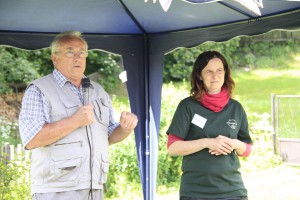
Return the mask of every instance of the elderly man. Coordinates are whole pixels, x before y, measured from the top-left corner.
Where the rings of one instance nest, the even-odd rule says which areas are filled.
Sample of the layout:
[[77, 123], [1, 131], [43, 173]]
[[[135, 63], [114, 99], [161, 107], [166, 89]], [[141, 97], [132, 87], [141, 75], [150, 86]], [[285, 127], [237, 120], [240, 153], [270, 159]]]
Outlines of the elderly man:
[[[82, 82], [86, 65], [86, 58], [88, 54], [88, 44], [78, 31], [67, 31], [56, 36], [51, 45], [51, 57], [54, 67], [54, 71], [50, 74], [34, 81], [27, 88], [22, 102], [22, 106], [19, 118], [20, 133], [24, 147], [32, 152], [31, 181], [31, 187], [32, 199], [56, 199], [60, 200], [65, 199], [83, 200], [90, 199], [103, 199], [103, 186], [105, 183], [109, 165], [108, 148], [109, 144], [113, 144], [124, 140], [133, 130], [136, 126], [138, 121], [135, 114], [128, 112], [122, 112], [120, 118], [120, 122], [115, 122], [110, 97], [99, 84], [92, 82], [86, 86], [88, 94], [83, 92]], [[88, 96], [88, 100], [84, 99]]]

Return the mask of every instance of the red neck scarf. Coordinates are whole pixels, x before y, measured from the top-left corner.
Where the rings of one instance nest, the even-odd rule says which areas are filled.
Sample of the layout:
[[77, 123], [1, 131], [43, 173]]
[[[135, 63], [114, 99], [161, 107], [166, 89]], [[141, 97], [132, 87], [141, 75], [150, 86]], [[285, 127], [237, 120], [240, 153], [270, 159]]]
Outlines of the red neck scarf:
[[202, 100], [200, 101], [199, 102], [205, 107], [214, 112], [218, 112], [222, 111], [222, 109], [226, 106], [228, 102], [230, 97], [229, 96], [227, 89], [224, 87], [222, 87], [221, 92], [217, 94], [211, 94], [205, 93]]

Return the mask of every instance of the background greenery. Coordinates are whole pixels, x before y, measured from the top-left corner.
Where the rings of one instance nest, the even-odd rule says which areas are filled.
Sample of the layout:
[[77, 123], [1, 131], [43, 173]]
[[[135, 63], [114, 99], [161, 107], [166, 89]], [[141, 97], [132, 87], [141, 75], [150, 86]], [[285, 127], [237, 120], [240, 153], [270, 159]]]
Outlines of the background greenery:
[[[218, 50], [226, 56], [233, 70], [233, 77], [236, 83], [235, 98], [240, 101], [246, 110], [248, 116], [251, 134], [254, 141], [255, 150], [249, 158], [241, 158], [242, 170], [246, 172], [264, 169], [283, 164], [281, 158], [273, 152], [272, 130], [270, 114], [271, 107], [270, 98], [271, 93], [280, 94], [300, 94], [299, 89], [300, 81], [299, 77], [300, 73], [300, 51], [299, 32], [273, 32], [265, 35], [253, 37], [239, 37], [223, 43], [208, 42], [199, 46], [188, 49], [184, 48], [171, 52], [165, 56], [164, 83], [162, 90], [161, 127], [160, 131], [157, 186], [158, 193], [163, 194], [177, 191], [181, 172], [181, 157], [170, 157], [167, 153], [166, 146], [167, 138], [165, 133], [178, 103], [182, 98], [189, 95], [189, 76], [195, 59], [202, 52], [208, 50]], [[49, 48], [36, 51], [26, 51], [0, 45], [0, 93], [5, 94], [20, 91], [32, 80], [49, 73], [53, 70]], [[123, 142], [110, 147], [111, 160], [110, 171], [107, 186], [108, 190], [105, 196], [109, 199], [119, 199], [125, 194], [128, 199], [136, 197], [141, 198], [142, 194], [134, 138], [133, 134]], [[107, 54], [98, 50], [89, 51], [86, 74], [99, 73], [101, 77], [99, 81], [111, 94], [117, 114], [123, 110], [130, 110], [126, 89], [117, 78], [122, 69], [120, 57], [112, 54]], [[29, 167], [28, 162], [21, 166], [14, 162], [9, 165], [1, 160], [0, 165], [1, 173], [0, 179], [1, 184], [0, 199], [20, 199], [20, 195], [29, 195], [29, 182], [23, 175], [28, 173]], [[20, 143], [20, 139], [15, 135], [18, 129], [16, 120], [8, 120], [1, 117], [0, 129], [1, 133], [0, 140], [0, 145], [7, 141], [13, 144]], [[299, 122], [299, 117], [293, 120]], [[15, 181], [19, 180], [17, 188]], [[298, 104], [294, 102], [287, 105]]]
[[[53, 65], [50, 56], [51, 53], [50, 48], [40, 49], [42, 50], [30, 51], [22, 50], [15, 48], [7, 46], [0, 46], [0, 68], [1, 72], [0, 77], [0, 93], [5, 93], [10, 92], [17, 87], [25, 87], [28, 83], [37, 78], [53, 72]], [[88, 75], [98, 72], [102, 78], [98, 81], [109, 93], [112, 89], [116, 88], [119, 82], [118, 78], [118, 74], [121, 72], [122, 68], [120, 65], [120, 56], [108, 53], [98, 50], [90, 50], [88, 55], [86, 67], [85, 74]]]

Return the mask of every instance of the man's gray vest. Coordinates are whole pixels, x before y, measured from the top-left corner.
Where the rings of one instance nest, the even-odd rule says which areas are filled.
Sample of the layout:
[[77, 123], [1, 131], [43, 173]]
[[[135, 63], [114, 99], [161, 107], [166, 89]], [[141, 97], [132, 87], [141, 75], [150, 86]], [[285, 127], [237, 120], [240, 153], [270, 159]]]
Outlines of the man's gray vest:
[[[37, 193], [58, 192], [85, 189], [89, 189], [91, 185], [91, 177], [93, 189], [102, 189], [103, 185], [106, 181], [106, 176], [109, 167], [108, 144], [109, 106], [109, 99], [108, 95], [99, 84], [92, 82], [92, 86], [89, 90], [89, 96], [90, 102], [94, 107], [95, 117], [96, 121], [88, 126], [79, 128], [65, 137], [50, 145], [32, 150], [32, 156], [31, 179], [32, 180], [31, 189], [32, 194]], [[50, 106], [50, 123], [58, 121], [74, 114], [82, 104], [78, 96], [74, 94], [68, 86], [64, 84], [63, 88], [59, 87], [52, 74], [36, 80], [32, 83], [38, 87], [44, 95]]]

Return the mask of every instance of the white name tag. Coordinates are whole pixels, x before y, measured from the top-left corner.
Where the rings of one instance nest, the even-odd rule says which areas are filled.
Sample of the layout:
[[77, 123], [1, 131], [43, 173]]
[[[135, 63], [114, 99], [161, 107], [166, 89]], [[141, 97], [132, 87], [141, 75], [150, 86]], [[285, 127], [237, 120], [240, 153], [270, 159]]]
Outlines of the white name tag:
[[196, 125], [201, 128], [203, 128], [204, 127], [207, 120], [207, 119], [197, 114], [195, 114], [192, 120], [192, 123]]

